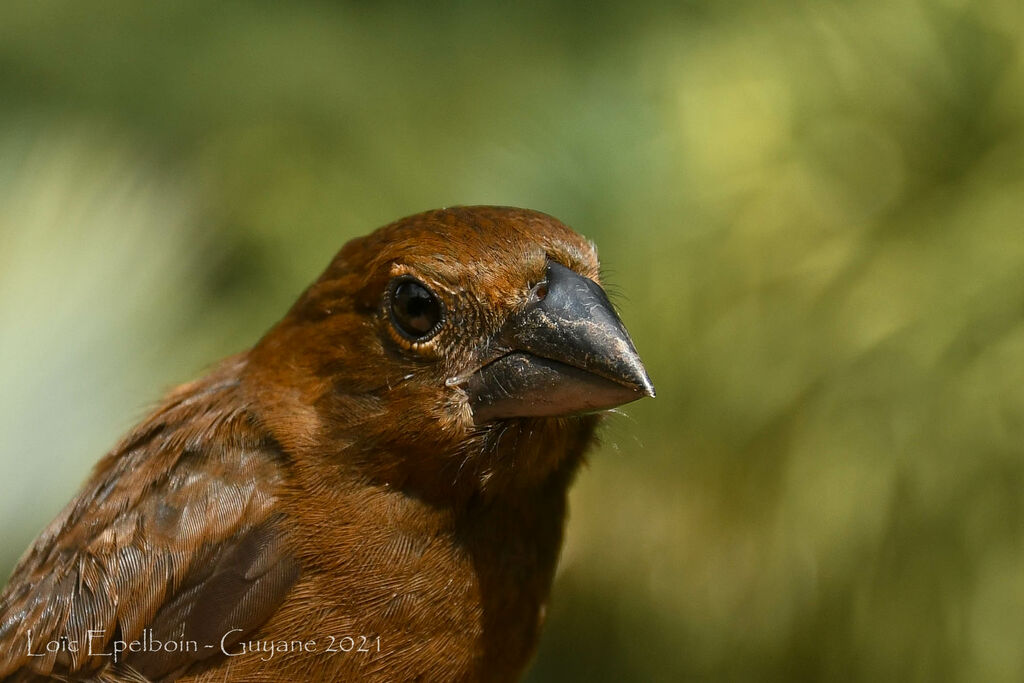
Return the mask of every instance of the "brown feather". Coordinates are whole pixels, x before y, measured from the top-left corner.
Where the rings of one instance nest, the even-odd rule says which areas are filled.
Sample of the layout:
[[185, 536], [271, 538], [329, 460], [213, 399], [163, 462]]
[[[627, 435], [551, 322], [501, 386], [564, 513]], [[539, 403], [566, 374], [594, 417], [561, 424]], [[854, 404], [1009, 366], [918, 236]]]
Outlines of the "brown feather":
[[[463, 390], [445, 381], [485, 361], [491, 339], [542, 278], [548, 258], [596, 281], [599, 268], [593, 246], [550, 216], [519, 209], [472, 207], [435, 211], [404, 219], [348, 244], [285, 316], [251, 351], [225, 361], [208, 378], [180, 387], [99, 464], [86, 486], [24, 555], [0, 601], [0, 679], [29, 680], [37, 674], [100, 680], [274, 681], [287, 680], [514, 680], [533, 654], [561, 542], [567, 490], [593, 433], [597, 417], [511, 419], [477, 426]], [[413, 273], [441, 296], [452, 322], [428, 344], [413, 347], [396, 335], [381, 307], [387, 282], [404, 273]], [[89, 630], [103, 630], [92, 656], [64, 652], [29, 658], [25, 645], [30, 628], [35, 644], [66, 636], [86, 641]], [[166, 640], [196, 640], [199, 651], [123, 653], [114, 664], [111, 643], [145, 636]], [[250, 641], [314, 642], [317, 650], [224, 655], [219, 646], [224, 634], [233, 654]], [[324, 652], [347, 636], [371, 645], [366, 652]]]

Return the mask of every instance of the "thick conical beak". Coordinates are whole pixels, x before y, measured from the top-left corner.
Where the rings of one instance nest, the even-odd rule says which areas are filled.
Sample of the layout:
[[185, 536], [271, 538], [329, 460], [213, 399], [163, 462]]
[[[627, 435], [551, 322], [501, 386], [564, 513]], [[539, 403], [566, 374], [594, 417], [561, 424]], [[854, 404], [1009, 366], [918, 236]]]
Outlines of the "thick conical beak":
[[547, 266], [547, 294], [511, 320], [498, 341], [507, 352], [472, 375], [466, 386], [477, 423], [512, 417], [562, 416], [606, 409], [655, 394], [654, 388], [625, 328], [599, 285], [550, 260]]

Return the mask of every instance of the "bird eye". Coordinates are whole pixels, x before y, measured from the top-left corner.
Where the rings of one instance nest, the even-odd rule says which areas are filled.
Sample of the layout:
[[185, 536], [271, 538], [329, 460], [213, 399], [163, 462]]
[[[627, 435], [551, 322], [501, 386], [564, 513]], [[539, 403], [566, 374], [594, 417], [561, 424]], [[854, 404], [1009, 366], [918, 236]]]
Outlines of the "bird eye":
[[434, 335], [439, 329], [444, 318], [442, 304], [429, 288], [421, 282], [411, 277], [402, 277], [394, 280], [391, 287], [390, 304], [390, 318], [395, 328], [405, 337], [414, 342], [422, 342]]

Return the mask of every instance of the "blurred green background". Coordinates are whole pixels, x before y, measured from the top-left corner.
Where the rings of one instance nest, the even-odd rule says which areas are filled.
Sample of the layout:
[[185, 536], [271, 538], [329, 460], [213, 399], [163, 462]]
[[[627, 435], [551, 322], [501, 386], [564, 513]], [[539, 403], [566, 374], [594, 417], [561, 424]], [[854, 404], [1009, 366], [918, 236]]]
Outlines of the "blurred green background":
[[151, 2], [6, 1], [0, 7], [0, 565], [3, 574], [76, 489], [92, 465], [164, 390], [258, 339], [347, 239], [409, 213], [459, 203], [509, 203], [550, 212], [597, 242], [620, 307], [660, 393], [613, 416], [573, 493], [573, 512], [546, 633], [529, 681], [823, 680], [1024, 681], [1024, 7], [1018, 0], [905, 0], [513, 4]]

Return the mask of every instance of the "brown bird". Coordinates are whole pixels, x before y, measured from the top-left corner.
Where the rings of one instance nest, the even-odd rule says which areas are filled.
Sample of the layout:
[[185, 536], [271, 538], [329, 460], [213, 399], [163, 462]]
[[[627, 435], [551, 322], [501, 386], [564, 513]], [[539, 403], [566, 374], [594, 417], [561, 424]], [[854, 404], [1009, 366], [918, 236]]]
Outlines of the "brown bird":
[[599, 283], [594, 246], [550, 216], [516, 208], [466, 207], [415, 214], [348, 243], [285, 316], [249, 351], [227, 359], [205, 378], [177, 388], [98, 465], [82, 490], [23, 556], [0, 600], [0, 679], [130, 681], [504, 681], [519, 678], [535, 649], [562, 538], [568, 488], [590, 442], [601, 410], [655, 393], [641, 361]]

